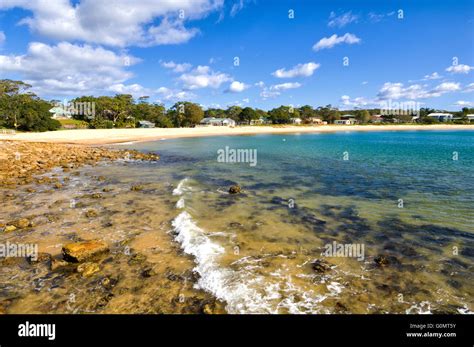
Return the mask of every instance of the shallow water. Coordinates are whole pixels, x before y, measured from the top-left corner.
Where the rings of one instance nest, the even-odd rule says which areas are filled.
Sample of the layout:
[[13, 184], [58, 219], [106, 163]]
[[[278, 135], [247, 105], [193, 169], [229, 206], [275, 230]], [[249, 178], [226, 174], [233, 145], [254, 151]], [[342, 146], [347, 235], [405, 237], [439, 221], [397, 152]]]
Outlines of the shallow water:
[[[102, 259], [100, 275], [85, 280], [77, 274], [51, 273], [41, 268], [21, 265], [0, 268], [0, 299], [12, 301], [7, 312], [110, 312], [117, 313], [144, 312], [191, 313], [211, 296], [224, 302], [228, 313], [469, 313], [473, 311], [474, 217], [474, 131], [425, 132], [399, 132], [242, 136], [177, 139], [127, 145], [131, 149], [157, 152], [162, 156], [159, 162], [119, 162], [82, 168], [61, 191], [39, 186], [36, 193], [20, 193], [12, 203], [3, 203], [0, 222], [26, 216], [36, 222], [31, 231], [4, 235], [0, 239], [38, 243], [41, 251], [59, 255], [62, 244], [79, 239], [99, 238], [111, 245], [111, 258]], [[218, 150], [226, 148], [257, 150], [257, 163], [218, 163]], [[362, 257], [326, 256], [325, 247], [334, 243], [364, 246]], [[125, 248], [146, 257], [146, 261], [135, 263]], [[233, 183], [242, 186], [242, 194], [230, 195], [228, 190]], [[145, 279], [140, 274], [150, 266], [159, 274]], [[374, 262], [381, 254], [390, 262], [382, 266]], [[84, 217], [90, 208], [99, 214], [91, 219]], [[115, 284], [113, 289], [101, 284], [104, 279]], [[143, 186], [139, 192], [129, 189], [136, 184]], [[102, 197], [97, 200], [90, 195], [101, 191]]]
[[[473, 310], [473, 267], [474, 183], [474, 131], [433, 132], [395, 132], [244, 136], [180, 139], [134, 144], [133, 149], [159, 152], [162, 157], [159, 165], [144, 164], [128, 172], [133, 179], [168, 180], [176, 187], [169, 197], [176, 203], [173, 224], [176, 239], [186, 253], [194, 256], [197, 272], [201, 275], [196, 285], [225, 301], [228, 312], [277, 313], [333, 313], [338, 312], [361, 313], [390, 312], [394, 313], [465, 312]], [[217, 162], [218, 150], [227, 147], [235, 149], [257, 149], [257, 165]], [[360, 244], [364, 246], [364, 257], [325, 257], [325, 246], [334, 242], [341, 244]], [[322, 273], [313, 270], [311, 263], [318, 259], [326, 261], [330, 269]], [[226, 190], [233, 184], [242, 185], [243, 193], [238, 195], [229, 195]], [[391, 260], [387, 266], [378, 266], [373, 260], [381, 254]]]

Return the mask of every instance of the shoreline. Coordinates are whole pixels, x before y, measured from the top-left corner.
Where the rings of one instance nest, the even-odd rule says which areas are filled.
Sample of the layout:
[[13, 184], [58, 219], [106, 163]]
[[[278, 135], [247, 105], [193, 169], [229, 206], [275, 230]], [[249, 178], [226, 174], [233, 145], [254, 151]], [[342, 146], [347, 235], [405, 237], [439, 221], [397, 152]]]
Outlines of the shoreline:
[[0, 141], [43, 142], [50, 143], [92, 145], [127, 144], [138, 142], [145, 142], [166, 139], [194, 137], [251, 135], [268, 134], [324, 133], [360, 131], [365, 132], [390, 131], [404, 131], [455, 130], [474, 130], [474, 125], [450, 124], [437, 124], [433, 125], [334, 125], [312, 126], [241, 126], [233, 128], [225, 127], [168, 128], [140, 128], [108, 129], [83, 129], [50, 131], [41, 133], [35, 132], [28, 132], [4, 135], [0, 133]]

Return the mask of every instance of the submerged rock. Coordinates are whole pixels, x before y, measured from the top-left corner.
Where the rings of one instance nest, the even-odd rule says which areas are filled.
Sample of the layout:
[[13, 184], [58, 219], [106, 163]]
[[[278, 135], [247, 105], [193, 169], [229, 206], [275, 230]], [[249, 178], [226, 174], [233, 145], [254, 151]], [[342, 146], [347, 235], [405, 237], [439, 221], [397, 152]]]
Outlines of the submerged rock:
[[317, 259], [311, 264], [314, 271], [320, 274], [323, 274], [331, 270], [331, 265], [326, 261], [322, 259]]
[[90, 262], [86, 262], [81, 264], [77, 267], [77, 272], [82, 274], [83, 277], [89, 277], [96, 273], [100, 271], [100, 266], [96, 263]]
[[241, 192], [241, 187], [238, 185], [232, 185], [229, 189], [229, 193], [232, 194], [237, 194]]
[[109, 251], [107, 244], [101, 241], [91, 240], [93, 241], [86, 241], [68, 244], [65, 245], [62, 249], [63, 256], [64, 260], [71, 262], [81, 262], [99, 254], [104, 253]]

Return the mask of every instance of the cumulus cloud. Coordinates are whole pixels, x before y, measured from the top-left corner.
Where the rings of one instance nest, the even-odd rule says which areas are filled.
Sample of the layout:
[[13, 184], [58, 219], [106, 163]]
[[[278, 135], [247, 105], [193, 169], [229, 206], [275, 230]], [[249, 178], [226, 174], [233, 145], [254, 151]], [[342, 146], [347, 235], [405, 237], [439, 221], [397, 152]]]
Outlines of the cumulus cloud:
[[314, 62], [308, 62], [310, 63], [303, 64], [299, 64], [295, 66], [288, 70], [284, 68], [279, 69], [272, 73], [272, 75], [278, 78], [285, 78], [304, 77], [308, 77], [312, 75], [313, 75], [314, 71], [320, 67], [320, 64], [318, 64]]
[[275, 91], [280, 91], [284, 90], [293, 89], [301, 87], [301, 84], [297, 82], [287, 82], [289, 83], [285, 83], [273, 85], [270, 88], [270, 90]]
[[335, 12], [331, 12], [329, 17], [328, 26], [331, 27], [337, 27], [341, 28], [353, 22], [357, 22], [358, 18], [358, 16], [351, 13], [353, 12], [350, 11], [345, 13], [341, 15], [337, 16]]
[[[223, 7], [223, 0], [142, 1], [128, 0], [114, 0], [112, 7], [108, 1], [82, 0], [76, 3], [72, 3], [68, 0], [3, 0], [0, 4], [0, 11], [18, 7], [30, 11], [32, 15], [21, 19], [20, 24], [27, 25], [31, 31], [45, 37], [57, 40], [77, 40], [92, 43], [123, 47], [132, 45], [143, 46], [166, 44], [176, 44], [186, 42], [198, 33], [198, 28], [185, 28], [185, 21], [203, 18], [214, 11]], [[152, 24], [159, 22], [159, 26]]]
[[431, 73], [433, 74], [425, 75], [423, 80], [434, 80], [442, 78], [442, 76], [441, 76], [436, 72]]
[[165, 101], [183, 101], [190, 100], [196, 98], [196, 96], [194, 93], [187, 91], [170, 89], [166, 87], [160, 87], [154, 92], [159, 95], [158, 96], [160, 102]]
[[228, 91], [235, 93], [239, 93], [242, 92], [249, 87], [249, 86], [242, 82], [237, 81], [233, 81], [230, 85]]
[[343, 95], [342, 97], [341, 95], [340, 101], [343, 106], [347, 108], [357, 108], [366, 107], [374, 104], [372, 100], [369, 100], [363, 97], [349, 98], [351, 97], [347, 95]]
[[462, 107], [470, 107], [474, 106], [474, 103], [470, 101], [458, 100], [460, 101], [455, 102], [454, 105]]
[[355, 35], [350, 33], [347, 33], [342, 36], [338, 36], [337, 34], [333, 34], [332, 36], [323, 38], [313, 45], [313, 49], [314, 51], [318, 51], [322, 49], [328, 49], [333, 47], [336, 45], [343, 43], [349, 44], [353, 44], [360, 43], [361, 41], [362, 40]]
[[447, 68], [446, 67], [446, 71], [454, 74], [466, 74], [470, 72], [470, 70], [474, 69], [474, 67], [464, 64], [460, 64], [456, 65], [452, 65]]
[[23, 55], [0, 55], [0, 71], [16, 73], [21, 75], [22, 79], [34, 86], [33, 90], [40, 95], [69, 95], [74, 96], [109, 90], [110, 86], [117, 88], [127, 80], [133, 77], [132, 73], [126, 70], [127, 66], [135, 64], [140, 60], [132, 56], [120, 55], [100, 47], [94, 47], [87, 45], [76, 45], [64, 42], [52, 46], [43, 43], [33, 42], [28, 45], [27, 53]]
[[129, 94], [136, 98], [150, 94], [150, 90], [138, 84], [136, 84], [126, 85], [122, 83], [118, 83], [111, 86], [106, 90], [108, 90], [117, 94]]
[[166, 68], [171, 70], [177, 73], [181, 73], [189, 70], [192, 66], [191, 64], [187, 63], [175, 63], [174, 61], [170, 61], [168, 62], [161, 62], [161, 65]]
[[413, 99], [420, 99], [425, 98], [438, 97], [446, 93], [452, 92], [460, 90], [460, 84], [452, 82], [444, 82], [432, 89], [427, 89], [426, 85], [414, 84], [406, 87], [401, 83], [396, 83], [386, 82], [379, 91], [377, 95], [378, 100], [398, 99], [402, 98]]
[[215, 72], [208, 66], [198, 66], [190, 72], [183, 74], [178, 79], [183, 83], [185, 88], [189, 89], [212, 88], [219, 88], [222, 83], [228, 82], [232, 80], [230, 76], [224, 73], [219, 72]]
[[467, 85], [463, 91], [463, 92], [467, 93], [472, 92], [474, 91], [474, 83], [471, 83]]

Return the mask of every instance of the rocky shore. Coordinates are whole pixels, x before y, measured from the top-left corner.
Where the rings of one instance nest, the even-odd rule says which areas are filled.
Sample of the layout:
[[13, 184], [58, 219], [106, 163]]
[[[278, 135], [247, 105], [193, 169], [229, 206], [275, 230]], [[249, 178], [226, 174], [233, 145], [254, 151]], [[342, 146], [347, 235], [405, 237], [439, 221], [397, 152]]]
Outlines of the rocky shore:
[[[95, 175], [94, 167], [116, 163], [128, 165], [138, 162], [156, 162], [159, 158], [158, 154], [87, 146], [41, 143], [26, 143], [4, 140], [0, 145], [0, 244], [5, 251], [9, 246], [19, 250], [22, 245], [35, 245], [35, 254], [0, 255], [0, 313], [225, 313], [224, 305], [208, 294], [194, 288], [197, 276], [193, 271], [193, 259], [184, 255], [170, 234], [171, 209], [167, 211], [163, 191], [170, 188], [166, 186], [152, 187], [140, 182], [118, 182], [106, 175]], [[141, 200], [146, 196], [153, 201], [153, 209]]]

